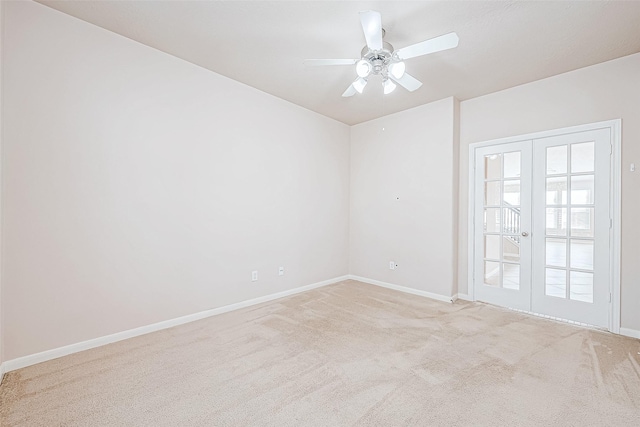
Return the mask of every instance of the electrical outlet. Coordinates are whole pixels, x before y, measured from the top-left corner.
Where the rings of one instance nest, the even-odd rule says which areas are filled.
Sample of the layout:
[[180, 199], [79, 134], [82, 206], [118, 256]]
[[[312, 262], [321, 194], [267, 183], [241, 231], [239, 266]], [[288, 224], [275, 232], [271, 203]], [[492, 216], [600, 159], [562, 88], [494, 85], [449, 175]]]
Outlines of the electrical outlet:
[[284, 274], [284, 267], [279, 267], [278, 271], [278, 275], [281, 276], [285, 275]]
[[394, 261], [390, 261], [389, 264], [389, 269], [391, 270], [395, 270], [396, 266], [397, 266]]
[[257, 281], [258, 279], [258, 271], [252, 271], [251, 281], [254, 282], [252, 281]]

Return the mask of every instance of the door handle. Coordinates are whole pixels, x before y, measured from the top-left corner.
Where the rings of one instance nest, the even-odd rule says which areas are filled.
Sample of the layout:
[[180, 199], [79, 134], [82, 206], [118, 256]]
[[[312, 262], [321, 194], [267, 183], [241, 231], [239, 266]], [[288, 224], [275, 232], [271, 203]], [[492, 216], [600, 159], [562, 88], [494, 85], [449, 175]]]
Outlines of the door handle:
[[521, 234], [523, 237], [527, 237], [529, 234], [529, 233], [525, 231], [526, 232], [522, 232]]

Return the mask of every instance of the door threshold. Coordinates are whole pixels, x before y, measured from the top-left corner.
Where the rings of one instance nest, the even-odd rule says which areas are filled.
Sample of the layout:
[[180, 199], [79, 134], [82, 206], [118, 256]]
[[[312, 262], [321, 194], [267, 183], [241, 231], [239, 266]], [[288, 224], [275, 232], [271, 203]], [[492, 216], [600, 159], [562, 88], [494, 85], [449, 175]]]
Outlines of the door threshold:
[[580, 322], [562, 318], [552, 316], [534, 312], [518, 309], [510, 307], [503, 307], [512, 311], [526, 314], [563, 323], [564, 323], [597, 330], [599, 331], [610, 332], [607, 328]]

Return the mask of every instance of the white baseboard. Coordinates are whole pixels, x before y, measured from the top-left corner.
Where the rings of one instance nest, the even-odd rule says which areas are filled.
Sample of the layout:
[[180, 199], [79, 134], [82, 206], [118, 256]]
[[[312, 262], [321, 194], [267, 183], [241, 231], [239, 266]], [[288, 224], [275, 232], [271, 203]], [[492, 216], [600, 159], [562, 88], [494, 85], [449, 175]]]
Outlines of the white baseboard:
[[466, 294], [459, 293], [454, 296], [456, 300], [457, 299], [458, 299], [466, 301], [473, 301], [471, 297], [467, 294]]
[[0, 363], [0, 384], [1, 386], [4, 377], [5, 369], [5, 365], [4, 363]]
[[350, 276], [342, 276], [331, 279], [273, 294], [216, 308], [144, 326], [85, 341], [10, 360], [2, 363], [2, 372], [8, 372], [82, 351], [165, 329], [217, 315], [281, 298], [347, 280]]
[[625, 328], [621, 327], [620, 330], [620, 334], [626, 336], [634, 338], [640, 339], [640, 330], [631, 329], [629, 328]]
[[436, 300], [450, 303], [454, 301], [453, 297], [446, 296], [429, 292], [406, 287], [371, 279], [353, 275], [348, 275], [349, 279], [355, 280], [366, 283], [378, 286], [395, 290], [402, 292], [425, 297]]

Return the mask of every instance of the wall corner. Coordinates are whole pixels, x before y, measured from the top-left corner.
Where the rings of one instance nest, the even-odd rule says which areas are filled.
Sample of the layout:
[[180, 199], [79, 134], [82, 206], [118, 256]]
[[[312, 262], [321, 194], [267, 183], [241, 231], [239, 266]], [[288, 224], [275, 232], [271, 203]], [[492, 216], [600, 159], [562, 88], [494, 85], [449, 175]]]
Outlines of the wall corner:
[[452, 215], [454, 219], [454, 225], [452, 231], [453, 250], [452, 257], [453, 262], [452, 265], [453, 272], [452, 277], [452, 286], [451, 295], [458, 295], [458, 262], [459, 242], [458, 238], [459, 224], [458, 220], [459, 214], [459, 168], [460, 164], [459, 160], [460, 152], [460, 101], [456, 98], [452, 96], [453, 106], [452, 137], [452, 180], [453, 184], [452, 188], [453, 192], [452, 197], [453, 204], [452, 209]]

